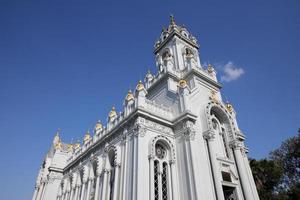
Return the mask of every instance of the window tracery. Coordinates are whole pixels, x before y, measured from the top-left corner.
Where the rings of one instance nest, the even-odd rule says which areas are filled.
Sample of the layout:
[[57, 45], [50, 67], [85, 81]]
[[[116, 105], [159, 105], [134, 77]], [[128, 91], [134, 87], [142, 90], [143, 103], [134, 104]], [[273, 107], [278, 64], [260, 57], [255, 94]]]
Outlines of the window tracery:
[[170, 168], [168, 160], [168, 156], [170, 156], [170, 153], [168, 148], [160, 141], [159, 141], [155, 144], [154, 167], [153, 177], [154, 183], [154, 200], [167, 200], [170, 198], [169, 195], [169, 190], [168, 186], [169, 186], [171, 180], [169, 180], [168, 175], [170, 172], [169, 170]]
[[228, 159], [229, 157], [229, 153], [227, 143], [228, 143], [226, 133], [226, 128], [225, 123], [222, 123], [219, 119], [215, 113], [212, 113], [212, 126], [215, 132], [216, 131], [220, 137], [220, 143], [221, 143], [224, 154]]

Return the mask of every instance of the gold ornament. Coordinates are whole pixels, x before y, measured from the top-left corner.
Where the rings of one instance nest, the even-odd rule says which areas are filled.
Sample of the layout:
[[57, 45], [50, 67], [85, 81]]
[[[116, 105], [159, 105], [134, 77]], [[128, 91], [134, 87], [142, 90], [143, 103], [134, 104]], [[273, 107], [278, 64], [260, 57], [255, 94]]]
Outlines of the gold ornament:
[[55, 149], [63, 150], [62, 149], [62, 143], [60, 139], [55, 145]]
[[84, 143], [85, 143], [91, 139], [91, 134], [90, 136], [89, 130], [85, 135], [83, 141], [84, 139]]
[[231, 105], [228, 101], [226, 104], [227, 111], [228, 110], [231, 114], [233, 112], [233, 108], [232, 103]]
[[187, 85], [187, 84], [186, 80], [182, 79], [179, 81], [179, 85], [181, 88], [185, 88]]
[[67, 150], [68, 152], [72, 152], [73, 150], [73, 146], [74, 148], [73, 144], [68, 144], [67, 146]]
[[109, 113], [109, 118], [111, 119], [116, 116], [117, 116], [117, 114], [114, 106], [113, 106], [111, 111]]
[[102, 129], [103, 127], [103, 126], [100, 120], [96, 123], [94, 130], [97, 131]]
[[144, 86], [141, 80], [140, 80], [137, 85], [136, 87], [137, 91], [142, 91], [144, 88]]
[[126, 96], [126, 101], [129, 101], [134, 99], [133, 92], [132, 94], [131, 90], [129, 90]]

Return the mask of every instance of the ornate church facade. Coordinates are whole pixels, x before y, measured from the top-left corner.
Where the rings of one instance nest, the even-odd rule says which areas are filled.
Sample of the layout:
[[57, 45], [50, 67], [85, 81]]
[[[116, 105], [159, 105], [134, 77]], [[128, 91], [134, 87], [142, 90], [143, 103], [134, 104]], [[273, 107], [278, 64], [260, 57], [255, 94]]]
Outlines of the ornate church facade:
[[210, 64], [205, 70], [201, 64], [198, 51], [199, 47], [197, 41], [186, 28], [176, 24], [172, 16], [169, 26], [162, 30], [161, 36], [155, 44], [154, 52], [158, 71], [154, 76], [149, 71], [145, 77], [144, 81], [139, 81], [134, 91], [129, 91], [124, 101], [123, 111], [119, 113], [113, 108], [109, 114], [107, 124], [96, 123], [93, 134], [86, 133], [82, 143], [69, 144], [62, 142], [58, 134], [54, 138], [53, 143], [41, 166], [37, 179], [33, 196], [33, 200], [176, 200], [255, 200], [259, 199], [247, 156], [248, 150], [244, 143], [245, 137], [237, 123], [235, 110], [231, 104], [223, 101], [220, 90], [222, 86], [217, 80], [215, 69]]

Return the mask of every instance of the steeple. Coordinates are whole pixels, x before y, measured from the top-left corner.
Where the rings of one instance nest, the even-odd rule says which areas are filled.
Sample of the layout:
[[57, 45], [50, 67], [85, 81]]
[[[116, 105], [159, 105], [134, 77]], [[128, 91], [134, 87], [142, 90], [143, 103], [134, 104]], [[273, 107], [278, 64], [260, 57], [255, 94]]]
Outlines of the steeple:
[[184, 70], [189, 70], [193, 68], [201, 68], [200, 59], [198, 53], [199, 46], [195, 37], [183, 26], [176, 24], [175, 19], [173, 15], [171, 15], [169, 24], [167, 28], [163, 28], [160, 37], [155, 44], [155, 48], [154, 52], [156, 56], [156, 61], [159, 72], [180, 72]]

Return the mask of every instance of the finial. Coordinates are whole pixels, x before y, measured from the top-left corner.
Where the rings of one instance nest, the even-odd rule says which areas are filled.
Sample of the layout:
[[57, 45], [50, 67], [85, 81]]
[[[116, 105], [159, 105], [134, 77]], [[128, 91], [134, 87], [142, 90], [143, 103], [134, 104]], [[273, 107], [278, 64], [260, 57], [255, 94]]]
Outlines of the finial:
[[117, 115], [116, 111], [114, 106], [113, 106], [111, 111], [109, 113], [109, 118], [111, 119]]
[[139, 81], [136, 88], [139, 92], [140, 91], [144, 89], [144, 86], [141, 80], [139, 80]]
[[126, 97], [126, 101], [129, 101], [134, 99], [134, 97], [132, 92], [129, 88], [129, 90]]
[[214, 71], [214, 69], [212, 65], [210, 64], [208, 64], [207, 70], [209, 73], [213, 73]]
[[58, 136], [58, 138], [61, 131], [61, 129], [59, 127], [56, 132], [56, 136]]
[[95, 126], [94, 130], [97, 131], [102, 129], [103, 127], [103, 126], [100, 120], [98, 120]]
[[85, 135], [83, 141], [84, 139], [84, 143], [85, 143], [90, 140], [91, 136], [89, 130], [88, 130]]
[[231, 114], [233, 111], [233, 106], [227, 99], [226, 104], [227, 111], [228, 110]]
[[170, 23], [171, 25], [175, 25], [175, 21], [174, 16], [172, 13], [170, 16]]
[[185, 88], [187, 85], [187, 84], [186, 80], [182, 79], [179, 81], [179, 85], [181, 88]]

